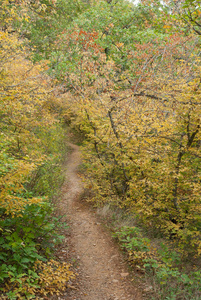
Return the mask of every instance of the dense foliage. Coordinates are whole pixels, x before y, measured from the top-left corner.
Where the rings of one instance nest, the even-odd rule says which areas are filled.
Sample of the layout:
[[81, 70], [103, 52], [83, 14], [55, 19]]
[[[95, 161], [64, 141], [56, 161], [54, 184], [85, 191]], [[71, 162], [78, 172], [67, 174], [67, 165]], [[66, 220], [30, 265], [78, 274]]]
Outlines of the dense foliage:
[[[1, 179], [1, 206], [3, 223], [2, 227], [12, 231], [11, 237], [22, 245], [28, 233], [24, 233], [23, 242], [21, 230], [24, 219], [38, 209], [43, 221], [44, 211], [49, 209], [44, 197], [54, 181], [51, 177], [47, 179], [48, 170], [57, 164], [58, 154], [61, 150], [62, 130], [57, 118], [57, 114], [85, 135], [83, 153], [87, 176], [85, 176], [86, 186], [92, 190], [92, 200], [96, 206], [108, 203], [122, 208], [134, 215], [137, 221], [161, 235], [177, 246], [175, 256], [199, 258], [201, 251], [201, 234], [200, 171], [201, 155], [200, 151], [201, 139], [200, 126], [201, 104], [201, 74], [200, 37], [201, 11], [199, 0], [173, 1], [142, 0], [136, 6], [127, 0], [109, 1], [65, 1], [61, 0], [23, 1], [6, 1], [1, 1], [1, 63], [1, 155], [2, 160]], [[161, 256], [162, 265], [154, 255], [149, 254], [148, 241], [141, 238], [136, 230], [128, 228], [118, 232], [117, 237], [131, 254], [131, 260], [136, 264], [147, 264], [145, 268], [154, 269], [162, 286], [169, 276], [175, 279], [182, 273], [169, 261], [178, 259], [165, 254]], [[186, 299], [198, 299], [200, 274], [195, 272], [189, 277], [181, 277], [182, 291], [177, 288], [178, 297], [170, 294], [171, 299], [180, 299], [181, 294]], [[12, 246], [12, 242], [8, 242], [8, 233], [2, 231], [3, 245]], [[39, 228], [33, 239], [36, 247], [39, 236], [47, 236]], [[35, 223], [34, 218], [27, 232], [32, 232]], [[185, 294], [185, 288], [189, 289], [195, 294]], [[8, 253], [14, 253], [13, 249], [7, 248]], [[141, 257], [135, 260], [139, 250]], [[56, 97], [58, 90], [61, 94], [60, 98]], [[8, 262], [3, 267], [10, 266], [9, 258]], [[18, 217], [21, 221], [14, 224]], [[5, 276], [1, 280], [7, 280]]]
[[[143, 266], [153, 269], [161, 288], [162, 298], [167, 292], [162, 286], [169, 287], [167, 282], [181, 276], [181, 282], [177, 281], [173, 290], [167, 293], [171, 299], [179, 299], [185, 295], [186, 299], [199, 299], [200, 272], [196, 271], [190, 275], [182, 274], [178, 268], [178, 262], [188, 257], [199, 258], [201, 251], [201, 241], [200, 164], [201, 160], [200, 147], [200, 116], [201, 112], [200, 77], [201, 66], [200, 55], [200, 3], [196, 1], [184, 1], [180, 2], [168, 1], [162, 3], [157, 1], [143, 1], [136, 6], [127, 1], [118, 1], [98, 1], [76, 18], [58, 37], [54, 42], [55, 46], [51, 55], [51, 72], [62, 84], [62, 91], [66, 94], [63, 98], [66, 106], [65, 118], [85, 135], [85, 143], [83, 150], [85, 165], [88, 174], [84, 178], [87, 187], [92, 190], [92, 200], [96, 206], [107, 204], [120, 207], [133, 214], [137, 220], [147, 228], [151, 228], [156, 236], [161, 235], [169, 240], [169, 245], [174, 243], [176, 252], [180, 258], [175, 260], [163, 253], [162, 258], [151, 257], [149, 247], [144, 247], [143, 240], [136, 237], [125, 247], [129, 253], [131, 261], [138, 266], [140, 261]], [[136, 246], [132, 249], [132, 244], [142, 245], [140, 249], [142, 253], [139, 258]], [[129, 239], [129, 234], [125, 233], [125, 239]]]
[[199, 37], [193, 33], [183, 34], [183, 28], [179, 29], [177, 24], [180, 20], [171, 19], [170, 10], [159, 4], [154, 7], [141, 4], [137, 7], [125, 1], [110, 2], [100, 1], [79, 17], [58, 38], [55, 42], [55, 49], [52, 55], [52, 73], [63, 82], [63, 88], [74, 95], [74, 100], [68, 104], [75, 118], [75, 124], [81, 128], [86, 134], [86, 163], [90, 175], [88, 179], [89, 185], [93, 184], [94, 200], [100, 203], [108, 201], [127, 208], [132, 211], [146, 224], [151, 224], [164, 232], [166, 236], [173, 236], [179, 244], [180, 250], [200, 254], [201, 249], [200, 232], [201, 221], [200, 190], [200, 56]]
[[54, 108], [57, 99], [54, 81], [44, 73], [47, 68], [47, 62], [31, 63], [32, 53], [25, 45], [15, 24], [22, 22], [28, 22], [30, 12], [26, 2], [1, 1], [0, 40], [0, 165], [0, 272], [0, 299], [28, 299], [35, 298], [36, 293], [41, 296], [58, 293], [66, 289], [66, 283], [73, 275], [67, 263], [63, 264], [50, 259], [53, 249], [63, 238], [59, 233], [60, 223], [58, 218], [54, 217], [54, 210], [51, 200], [53, 195], [62, 182], [60, 163], [65, 153], [65, 132]]

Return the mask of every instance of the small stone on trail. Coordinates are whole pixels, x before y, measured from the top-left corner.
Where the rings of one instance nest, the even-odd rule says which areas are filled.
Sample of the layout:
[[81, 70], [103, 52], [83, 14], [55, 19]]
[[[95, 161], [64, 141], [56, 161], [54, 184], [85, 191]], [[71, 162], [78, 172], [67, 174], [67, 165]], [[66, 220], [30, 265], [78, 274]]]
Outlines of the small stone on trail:
[[144, 291], [147, 292], [148, 292], [154, 288], [151, 286], [149, 286], [145, 288]]
[[121, 277], [127, 277], [129, 274], [130, 273], [121, 273]]

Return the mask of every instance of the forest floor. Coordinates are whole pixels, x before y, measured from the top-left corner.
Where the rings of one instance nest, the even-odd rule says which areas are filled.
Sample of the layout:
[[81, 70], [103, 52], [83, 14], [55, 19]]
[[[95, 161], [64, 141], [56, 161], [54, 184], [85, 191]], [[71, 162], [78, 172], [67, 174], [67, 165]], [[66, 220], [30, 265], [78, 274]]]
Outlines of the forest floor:
[[62, 260], [70, 261], [73, 265], [73, 269], [77, 273], [76, 278], [72, 284], [75, 288], [68, 288], [66, 292], [61, 296], [53, 299], [64, 300], [142, 300], [142, 294], [137, 286], [137, 282], [130, 274], [127, 266], [122, 254], [109, 233], [104, 227], [94, 209], [84, 200], [82, 196], [84, 189], [78, 174], [78, 169], [81, 163], [81, 156], [78, 145], [68, 144], [72, 150], [68, 155], [68, 158], [65, 164], [65, 180], [62, 188], [61, 195], [57, 204], [58, 212], [66, 216], [61, 220], [71, 227], [62, 233], [66, 236], [63, 243], [59, 248], [57, 252], [58, 257]]

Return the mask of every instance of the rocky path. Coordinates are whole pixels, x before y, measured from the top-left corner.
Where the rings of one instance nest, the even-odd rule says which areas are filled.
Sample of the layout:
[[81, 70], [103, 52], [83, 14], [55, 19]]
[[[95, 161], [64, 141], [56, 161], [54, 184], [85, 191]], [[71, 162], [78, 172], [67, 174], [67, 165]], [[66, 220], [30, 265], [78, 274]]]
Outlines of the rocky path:
[[[128, 271], [124, 262], [122, 256], [117, 247], [107, 232], [99, 222], [94, 212], [82, 201], [80, 196], [83, 190], [82, 183], [77, 174], [77, 168], [81, 161], [79, 147], [73, 144], [70, 144], [72, 151], [66, 164], [66, 178], [62, 190], [62, 194], [61, 201], [58, 203], [60, 212], [66, 215], [67, 224], [70, 224], [70, 237], [67, 237], [62, 248], [68, 246], [70, 257], [74, 257], [74, 264], [78, 274], [74, 290], [69, 289], [65, 295], [58, 299], [75, 300], [142, 300], [141, 294], [131, 281]], [[66, 250], [62, 250], [64, 255]]]

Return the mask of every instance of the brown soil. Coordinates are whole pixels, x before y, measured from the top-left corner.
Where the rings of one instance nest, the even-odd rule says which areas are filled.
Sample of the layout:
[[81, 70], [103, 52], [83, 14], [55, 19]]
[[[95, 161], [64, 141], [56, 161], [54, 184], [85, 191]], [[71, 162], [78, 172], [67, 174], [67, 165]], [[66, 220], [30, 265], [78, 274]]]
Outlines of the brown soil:
[[65, 167], [66, 171], [65, 181], [62, 190], [61, 198], [58, 204], [59, 212], [66, 215], [65, 222], [70, 225], [66, 238], [62, 246], [58, 252], [60, 258], [73, 261], [77, 276], [76, 282], [73, 283], [75, 289], [68, 289], [65, 295], [56, 299], [77, 300], [142, 300], [141, 292], [135, 286], [135, 281], [131, 278], [121, 253], [109, 234], [103, 227], [93, 209], [80, 198], [83, 191], [83, 185], [77, 173], [77, 169], [81, 161], [79, 147], [73, 144], [69, 144], [72, 149], [72, 153], [69, 156]]

